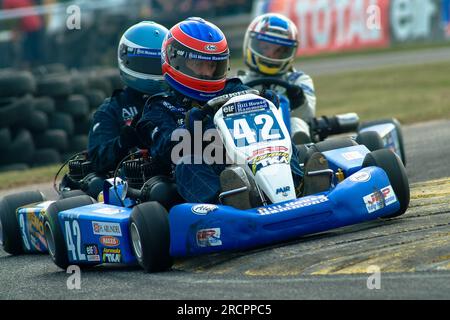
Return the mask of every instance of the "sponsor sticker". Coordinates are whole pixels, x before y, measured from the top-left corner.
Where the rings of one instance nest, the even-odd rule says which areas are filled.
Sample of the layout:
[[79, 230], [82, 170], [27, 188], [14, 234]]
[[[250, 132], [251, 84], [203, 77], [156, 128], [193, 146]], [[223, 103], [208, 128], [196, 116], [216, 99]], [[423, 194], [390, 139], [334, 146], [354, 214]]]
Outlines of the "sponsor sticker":
[[197, 232], [196, 236], [197, 244], [199, 247], [220, 246], [222, 245], [222, 242], [220, 238], [221, 236], [221, 229], [219, 228], [213, 228], [209, 229], [202, 229], [198, 231]]
[[122, 211], [121, 209], [106, 207], [105, 208], [101, 208], [94, 211], [92, 212], [96, 213], [109, 215], [113, 215], [121, 213]]
[[121, 254], [121, 250], [117, 248], [118, 249], [105, 248], [104, 250], [103, 248], [102, 261], [105, 263], [121, 263], [121, 259], [122, 255]]
[[98, 248], [96, 244], [88, 244], [90, 245], [85, 245], [85, 248], [87, 259], [90, 262], [100, 262], [100, 257]]
[[234, 114], [238, 114], [254, 112], [264, 110], [270, 107], [269, 106], [269, 105], [265, 99], [252, 99], [254, 100], [239, 101], [232, 104], [225, 105], [222, 109], [224, 116], [226, 116]]
[[218, 209], [218, 206], [210, 204], [199, 204], [201, 205], [196, 205], [191, 208], [192, 212], [195, 214], [201, 215], [205, 215], [208, 214], [208, 213]]
[[119, 239], [115, 237], [111, 236], [102, 236], [100, 237], [100, 241], [104, 246], [111, 247], [115, 247], [119, 245], [120, 243]]
[[254, 157], [249, 164], [248, 164], [253, 174], [256, 174], [259, 170], [263, 168], [274, 164], [278, 164], [282, 163], [289, 164], [289, 154], [285, 152], [272, 152], [274, 153], [269, 153], [262, 155]]
[[205, 50], [210, 51], [215, 51], [217, 50], [217, 46], [213, 44], [209, 44], [205, 46]]
[[366, 182], [370, 180], [371, 178], [371, 176], [369, 172], [364, 171], [360, 171], [354, 174], [350, 177], [350, 180], [354, 182]]
[[92, 221], [93, 233], [96, 235], [114, 236], [118, 236], [121, 237], [122, 235], [121, 228], [119, 223], [103, 222]]
[[397, 200], [396, 196], [391, 185], [387, 187], [376, 191], [370, 194], [363, 197], [364, 202], [366, 206], [368, 213], [372, 213], [381, 209], [396, 202]]
[[257, 212], [262, 215], [267, 215], [279, 213], [284, 212], [291, 210], [309, 206], [316, 205], [322, 203], [329, 201], [328, 200], [327, 196], [323, 195], [318, 196], [313, 196], [302, 198], [286, 203], [278, 205], [274, 205], [260, 208], [258, 208]]
[[350, 161], [360, 159], [364, 159], [364, 155], [363, 155], [358, 151], [354, 151], [350, 152], [342, 153], [342, 155], [346, 160]]
[[276, 191], [277, 196], [280, 192], [282, 195], [282, 196], [287, 197], [288, 195], [289, 190], [290, 192], [290, 186], [284, 186], [286, 187], [277, 188]]

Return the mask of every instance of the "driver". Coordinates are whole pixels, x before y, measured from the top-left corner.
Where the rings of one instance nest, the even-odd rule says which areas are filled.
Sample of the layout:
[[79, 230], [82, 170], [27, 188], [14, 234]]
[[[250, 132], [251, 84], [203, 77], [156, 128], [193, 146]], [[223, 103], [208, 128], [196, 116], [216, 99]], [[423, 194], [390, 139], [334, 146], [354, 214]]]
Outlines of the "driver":
[[[198, 203], [216, 203], [220, 192], [232, 189], [241, 186], [247, 186], [249, 182], [243, 169], [238, 167], [225, 168], [225, 161], [209, 165], [205, 163], [200, 149], [200, 154], [193, 152], [184, 156], [175, 164], [171, 157], [172, 149], [180, 142], [172, 140], [172, 133], [179, 128], [187, 129], [191, 133], [191, 137], [203, 139], [192, 135], [195, 121], [201, 121], [203, 132], [214, 127], [212, 116], [206, 113], [202, 107], [208, 100], [221, 95], [250, 89], [237, 78], [227, 79], [227, 75], [229, 68], [229, 50], [225, 36], [217, 26], [200, 18], [188, 18], [171, 28], [162, 46], [162, 67], [164, 78], [170, 87], [168, 91], [152, 97], [147, 103], [144, 109], [143, 115], [137, 126], [138, 133], [151, 144], [150, 153], [152, 157], [171, 166], [175, 166], [175, 177], [179, 193], [187, 202]], [[242, 199], [229, 197], [229, 204], [237, 207]], [[298, 162], [293, 161], [298, 176], [302, 175]], [[246, 196], [248, 206], [248, 192]]]
[[168, 31], [164, 26], [150, 21], [145, 21], [131, 26], [123, 35], [118, 46], [118, 62], [121, 78], [125, 85], [123, 89], [114, 91], [111, 97], [106, 99], [93, 116], [93, 123], [89, 133], [88, 148], [88, 157], [92, 162], [96, 173], [105, 173], [115, 169], [120, 160], [128, 154], [130, 150], [141, 145], [139, 138], [134, 127], [141, 115], [146, 101], [150, 96], [164, 91], [166, 87], [162, 77], [161, 62], [161, 46], [164, 38]]
[[297, 29], [293, 22], [283, 15], [273, 13], [269, 13], [257, 17], [251, 22], [246, 31], [243, 47], [243, 54], [245, 63], [250, 70], [249, 72], [241, 71], [240, 77], [244, 84], [261, 78], [270, 77], [286, 81], [292, 86], [286, 91], [284, 88], [276, 89], [277, 93], [285, 95], [289, 98], [291, 110], [296, 110], [295, 113], [298, 117], [291, 117], [291, 127], [293, 141], [296, 145], [310, 142], [309, 124], [315, 116], [316, 100], [313, 81], [310, 76], [300, 71], [294, 70], [293, 63], [298, 48]]

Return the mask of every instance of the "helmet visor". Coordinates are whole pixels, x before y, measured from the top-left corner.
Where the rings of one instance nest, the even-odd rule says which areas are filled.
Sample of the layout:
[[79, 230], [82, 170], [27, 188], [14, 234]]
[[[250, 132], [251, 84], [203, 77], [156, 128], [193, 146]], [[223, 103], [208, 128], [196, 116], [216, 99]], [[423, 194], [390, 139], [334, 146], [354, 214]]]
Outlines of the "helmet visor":
[[134, 71], [145, 74], [156, 75], [162, 75], [161, 60], [161, 51], [157, 49], [139, 48], [134, 48], [123, 44], [120, 49], [120, 58], [124, 65], [128, 68]]
[[263, 34], [254, 32], [251, 35], [250, 42], [249, 44], [252, 51], [257, 54], [265, 58], [273, 60], [284, 60], [289, 59], [294, 57], [296, 52], [297, 46], [297, 42], [294, 40], [284, 39]]
[[220, 54], [205, 54], [192, 49], [188, 48], [174, 40], [167, 48], [167, 60], [168, 64], [178, 71], [186, 75], [196, 79], [207, 80], [221, 80], [227, 77], [226, 76], [228, 71], [228, 63], [229, 55], [228, 51]]

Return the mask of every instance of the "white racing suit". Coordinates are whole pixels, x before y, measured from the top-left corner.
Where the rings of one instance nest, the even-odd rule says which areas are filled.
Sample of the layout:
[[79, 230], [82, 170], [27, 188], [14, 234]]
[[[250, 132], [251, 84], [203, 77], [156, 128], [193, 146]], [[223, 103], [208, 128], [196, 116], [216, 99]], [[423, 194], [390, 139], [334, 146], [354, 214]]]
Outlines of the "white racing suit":
[[[278, 76], [274, 77], [294, 85], [300, 86], [302, 88], [305, 97], [303, 105], [299, 106], [291, 106], [291, 132], [292, 138], [298, 131], [304, 132], [310, 138], [310, 131], [309, 126], [316, 113], [316, 98], [313, 81], [311, 77], [301, 71], [298, 71], [294, 69], [294, 70]], [[254, 80], [266, 77], [273, 77], [250, 71], [241, 75], [242, 71], [238, 75], [244, 84]], [[283, 95], [287, 96], [285, 93], [285, 89], [278, 86], [276, 89], [277, 93]]]

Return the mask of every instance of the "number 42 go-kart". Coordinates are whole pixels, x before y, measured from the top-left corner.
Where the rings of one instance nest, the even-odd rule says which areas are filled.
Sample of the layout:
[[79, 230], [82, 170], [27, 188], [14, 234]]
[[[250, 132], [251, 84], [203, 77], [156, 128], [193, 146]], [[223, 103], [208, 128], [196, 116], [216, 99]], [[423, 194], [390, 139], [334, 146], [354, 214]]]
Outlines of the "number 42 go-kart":
[[[255, 90], [219, 97], [208, 102], [207, 107], [214, 111], [214, 122], [229, 158], [233, 160], [234, 166], [241, 167], [251, 181], [251, 187], [260, 198], [260, 205], [244, 210], [221, 204], [173, 203], [155, 200], [157, 196], [149, 196], [149, 189], [159, 196], [165, 193], [170, 199], [175, 190], [170, 179], [156, 178], [160, 190], [156, 191], [154, 177], [144, 183], [141, 189], [130, 187], [129, 182], [114, 178], [106, 181], [103, 193], [103, 202], [96, 203], [89, 196], [80, 196], [57, 201], [43, 214], [42, 227], [51, 257], [58, 266], [64, 268], [72, 264], [83, 266], [105, 263], [140, 264], [146, 272], [156, 272], [170, 269], [174, 258], [179, 258], [225, 251], [245, 250], [297, 238], [301, 236], [376, 219], [396, 217], [404, 213], [409, 205], [409, 185], [402, 162], [395, 153], [387, 149], [370, 152], [366, 147], [346, 138], [321, 142], [309, 149], [308, 154], [319, 149], [329, 162], [329, 169], [321, 172], [308, 172], [312, 175], [327, 175], [331, 182], [329, 190], [307, 196], [297, 197], [290, 166], [290, 161], [293, 154], [291, 138], [280, 111], [269, 101], [256, 94]], [[232, 190], [227, 190], [218, 197], [224, 201], [228, 197], [244, 191], [249, 187], [243, 187]]]

